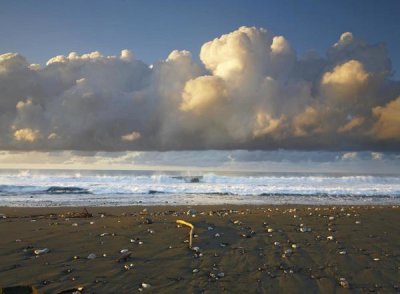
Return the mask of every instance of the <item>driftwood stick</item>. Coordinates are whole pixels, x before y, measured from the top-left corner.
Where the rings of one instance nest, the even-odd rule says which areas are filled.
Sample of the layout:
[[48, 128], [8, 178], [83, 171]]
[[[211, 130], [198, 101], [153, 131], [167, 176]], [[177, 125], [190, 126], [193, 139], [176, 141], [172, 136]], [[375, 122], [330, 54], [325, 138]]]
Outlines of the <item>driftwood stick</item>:
[[183, 220], [176, 220], [176, 223], [179, 224], [187, 226], [190, 228], [189, 237], [189, 248], [192, 248], [192, 241], [193, 237], [194, 225], [190, 223]]

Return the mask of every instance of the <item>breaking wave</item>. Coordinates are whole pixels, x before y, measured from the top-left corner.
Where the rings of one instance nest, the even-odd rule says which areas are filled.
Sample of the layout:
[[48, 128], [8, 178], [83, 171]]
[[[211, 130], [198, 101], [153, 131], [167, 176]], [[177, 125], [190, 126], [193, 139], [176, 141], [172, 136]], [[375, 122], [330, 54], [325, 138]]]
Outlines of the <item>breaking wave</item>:
[[212, 173], [192, 174], [165, 172], [161, 174], [157, 172], [119, 171], [80, 171], [79, 173], [71, 171], [25, 171], [21, 172], [11, 171], [1, 171], [0, 176], [0, 205], [26, 205], [30, 206], [51, 205], [115, 205], [148, 204], [163, 204], [167, 203], [178, 204], [206, 204], [229, 203], [251, 204], [266, 203], [317, 203], [321, 204], [336, 203], [400, 203], [400, 177], [387, 175], [360, 175], [304, 174], [300, 173], [292, 174], [220, 174]]

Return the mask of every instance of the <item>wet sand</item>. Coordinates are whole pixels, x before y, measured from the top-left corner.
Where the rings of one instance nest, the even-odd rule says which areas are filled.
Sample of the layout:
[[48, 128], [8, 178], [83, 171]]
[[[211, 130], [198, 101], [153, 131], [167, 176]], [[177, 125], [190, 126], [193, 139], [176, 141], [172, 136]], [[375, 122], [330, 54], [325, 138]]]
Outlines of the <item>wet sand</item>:
[[[400, 206], [226, 206], [185, 206], [137, 207], [105, 207], [87, 208], [93, 217], [85, 218], [67, 213], [82, 212], [82, 208], [14, 208], [0, 207], [0, 286], [33, 285], [42, 293], [56, 293], [69, 288], [84, 286], [84, 293], [134, 293], [140, 291], [151, 293], [312, 293], [364, 293], [368, 292], [395, 293], [400, 291]], [[193, 245], [198, 251], [188, 249], [188, 228], [176, 226], [176, 219], [186, 220], [195, 226]], [[133, 252], [129, 258], [118, 262], [123, 248]], [[33, 250], [48, 248], [49, 252], [36, 256]], [[86, 258], [93, 253], [97, 256], [93, 259]]]

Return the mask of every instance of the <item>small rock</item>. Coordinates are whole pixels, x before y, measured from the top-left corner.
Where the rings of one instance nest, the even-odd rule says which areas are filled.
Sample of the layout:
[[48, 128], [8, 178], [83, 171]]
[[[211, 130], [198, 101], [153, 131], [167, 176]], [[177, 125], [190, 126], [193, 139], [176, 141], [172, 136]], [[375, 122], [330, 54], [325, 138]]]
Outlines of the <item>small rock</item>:
[[122, 254], [126, 253], [130, 250], [126, 249], [121, 249], [120, 252]]
[[339, 254], [342, 255], [346, 255], [347, 253], [347, 251], [345, 250], [339, 251]]
[[153, 220], [149, 218], [146, 218], [145, 220], [145, 224], [152, 224], [153, 222]]
[[141, 283], [141, 287], [144, 289], [148, 289], [152, 286], [150, 284], [146, 283]]
[[284, 253], [286, 256], [290, 256], [293, 252], [291, 249], [286, 249], [284, 252]]
[[199, 271], [200, 270], [196, 268], [192, 270], [192, 273], [198, 273]]
[[128, 251], [123, 253], [122, 253], [120, 257], [117, 260], [117, 262], [126, 261], [131, 257], [132, 253], [133, 252]]
[[349, 282], [344, 278], [340, 278], [339, 281], [339, 283], [342, 288], [349, 289], [350, 287]]
[[220, 236], [219, 232], [218, 234], [217, 232], [214, 236], [215, 238], [219, 238]]
[[214, 228], [210, 226], [208, 226], [207, 230], [208, 228], [208, 231], [214, 230]]
[[219, 278], [223, 278], [225, 276], [224, 272], [221, 272], [217, 274], [218, 279]]
[[97, 257], [96, 254], [92, 253], [88, 255], [87, 259], [95, 259]]
[[131, 264], [125, 264], [124, 267], [125, 270], [129, 270], [133, 268], [134, 268], [134, 264], [130, 263]]
[[299, 229], [301, 233], [302, 231], [303, 233], [307, 232], [311, 232], [311, 228], [307, 227], [302, 227]]
[[274, 230], [272, 228], [268, 228], [267, 231], [268, 233], [272, 233]]
[[276, 246], [280, 246], [280, 243], [276, 241], [277, 242], [274, 242], [275, 247]]
[[36, 255], [40, 255], [45, 254], [51, 251], [47, 248], [43, 248], [45, 249], [38, 249], [34, 250], [34, 252]]
[[78, 223], [73, 223], [72, 226], [77, 227], [78, 225]]
[[197, 213], [196, 209], [192, 209], [194, 208], [190, 209], [187, 211], [187, 215], [195, 215]]
[[333, 241], [335, 239], [334, 236], [328, 236], [326, 239], [329, 241]]

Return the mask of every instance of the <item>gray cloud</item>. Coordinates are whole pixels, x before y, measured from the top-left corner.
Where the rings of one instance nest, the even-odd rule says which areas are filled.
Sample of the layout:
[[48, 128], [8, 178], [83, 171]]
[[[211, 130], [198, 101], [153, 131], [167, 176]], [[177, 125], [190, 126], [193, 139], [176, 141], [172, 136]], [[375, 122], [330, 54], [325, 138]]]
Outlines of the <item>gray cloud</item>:
[[190, 52], [173, 50], [166, 59], [148, 65], [137, 59], [131, 51], [123, 50], [119, 56], [103, 56], [99, 51], [81, 55], [74, 53], [53, 57], [42, 67], [28, 62], [22, 55], [11, 53], [0, 55], [0, 150], [63, 150], [67, 149], [89, 151], [201, 149], [273, 149], [277, 148], [308, 149], [398, 150], [400, 146], [400, 82], [393, 80], [390, 59], [384, 44], [371, 44], [346, 32], [327, 51], [326, 58], [311, 52], [300, 58], [284, 36], [275, 36], [263, 28], [242, 27], [237, 30], [205, 43], [200, 50], [201, 65], [194, 62]]

